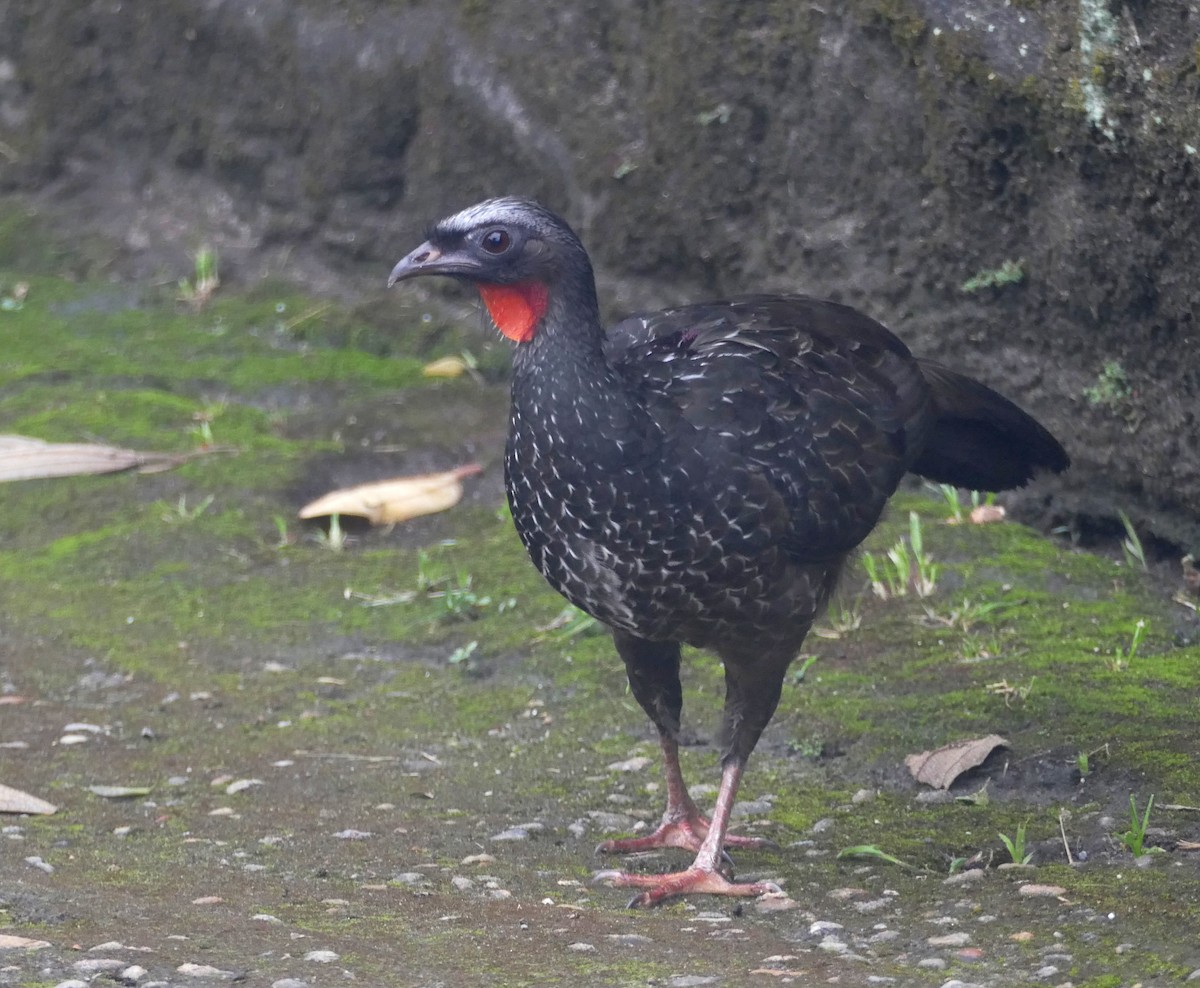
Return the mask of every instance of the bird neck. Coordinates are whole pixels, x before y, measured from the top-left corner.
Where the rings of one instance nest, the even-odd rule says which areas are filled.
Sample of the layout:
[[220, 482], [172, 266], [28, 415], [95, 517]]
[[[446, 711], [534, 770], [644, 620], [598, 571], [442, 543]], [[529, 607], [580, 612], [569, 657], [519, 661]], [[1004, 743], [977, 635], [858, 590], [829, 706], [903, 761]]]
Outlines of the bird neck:
[[532, 338], [517, 347], [513, 366], [512, 407], [514, 432], [539, 422], [542, 441], [558, 447], [560, 437], [564, 456], [578, 456], [578, 449], [588, 449], [603, 461], [618, 455], [640, 417], [639, 406], [604, 354], [604, 331], [601, 325], [594, 289], [565, 290], [560, 286], [549, 290], [545, 314]]

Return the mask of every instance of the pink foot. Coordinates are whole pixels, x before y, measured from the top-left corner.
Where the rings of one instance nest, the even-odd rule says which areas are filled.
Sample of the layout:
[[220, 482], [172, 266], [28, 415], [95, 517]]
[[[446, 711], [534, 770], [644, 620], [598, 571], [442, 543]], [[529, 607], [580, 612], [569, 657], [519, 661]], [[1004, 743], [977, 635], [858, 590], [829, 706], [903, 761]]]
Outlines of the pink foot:
[[637, 875], [619, 871], [603, 871], [596, 874], [594, 880], [598, 882], [604, 882], [614, 887], [629, 887], [646, 889], [628, 902], [628, 908], [651, 907], [678, 896], [694, 894], [707, 894], [746, 897], [756, 897], [767, 893], [780, 892], [779, 886], [770, 882], [746, 883], [732, 883], [718, 872], [693, 866], [685, 871], [654, 875]]
[[[663, 822], [652, 834], [642, 837], [606, 840], [597, 846], [596, 853], [633, 853], [672, 847], [697, 852], [709, 831], [710, 821], [697, 811], [695, 814]], [[725, 849], [747, 849], [752, 850], [777, 849], [778, 845], [768, 839], [725, 834], [723, 845]]]

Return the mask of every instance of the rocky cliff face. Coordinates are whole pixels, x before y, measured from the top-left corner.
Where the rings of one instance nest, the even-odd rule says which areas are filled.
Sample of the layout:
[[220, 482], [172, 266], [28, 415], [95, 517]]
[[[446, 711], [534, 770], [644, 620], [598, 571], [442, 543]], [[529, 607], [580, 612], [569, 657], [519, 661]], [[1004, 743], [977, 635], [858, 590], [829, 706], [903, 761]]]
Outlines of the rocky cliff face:
[[651, 303], [767, 288], [828, 294], [856, 304], [893, 326], [920, 352], [941, 356], [1014, 395], [1065, 440], [1077, 465], [1066, 478], [1037, 489], [1052, 512], [1087, 520], [1126, 510], [1142, 528], [1194, 550], [1200, 548], [1200, 326], [1200, 9], [1187, 2], [856, 0], [843, 4], [700, 2], [396, 2], [0, 0], [0, 188], [26, 196], [73, 230], [102, 232], [119, 244], [121, 269], [133, 274], [186, 269], [186, 254], [203, 240], [219, 244], [225, 266], [252, 278], [264, 270], [342, 289], [378, 282], [428, 219], [490, 193], [532, 193], [570, 216], [593, 251], [612, 314]]

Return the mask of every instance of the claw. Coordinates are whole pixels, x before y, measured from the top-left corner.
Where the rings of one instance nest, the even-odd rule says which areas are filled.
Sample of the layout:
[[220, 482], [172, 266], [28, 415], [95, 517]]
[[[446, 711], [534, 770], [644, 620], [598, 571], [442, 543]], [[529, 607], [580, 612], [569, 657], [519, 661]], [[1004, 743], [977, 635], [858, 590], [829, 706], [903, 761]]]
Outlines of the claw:
[[600, 871], [592, 879], [596, 882], [605, 882], [617, 887], [633, 887], [643, 889], [629, 901], [628, 908], [654, 907], [676, 897], [694, 894], [708, 894], [741, 897], [757, 897], [765, 894], [782, 892], [781, 888], [774, 882], [735, 883], [719, 872], [694, 866], [684, 871], [654, 875], [631, 874], [612, 870]]

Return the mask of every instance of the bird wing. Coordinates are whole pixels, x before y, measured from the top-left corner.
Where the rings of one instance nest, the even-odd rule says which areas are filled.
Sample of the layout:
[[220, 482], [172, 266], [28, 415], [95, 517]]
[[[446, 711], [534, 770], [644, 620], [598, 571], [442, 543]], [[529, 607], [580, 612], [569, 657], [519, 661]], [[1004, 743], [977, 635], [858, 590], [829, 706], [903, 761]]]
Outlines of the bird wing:
[[[725, 523], [747, 537], [751, 549], [765, 541], [781, 544], [796, 561], [807, 562], [836, 558], [856, 546], [875, 525], [886, 501], [920, 449], [931, 421], [929, 391], [915, 359], [899, 339], [873, 320], [837, 303], [799, 297], [746, 297], [725, 303], [693, 305], [623, 320], [607, 336], [607, 357], [656, 422], [676, 463], [693, 464], [687, 472], [699, 503], [722, 505]], [[742, 503], [729, 497], [730, 490], [745, 492]]]

